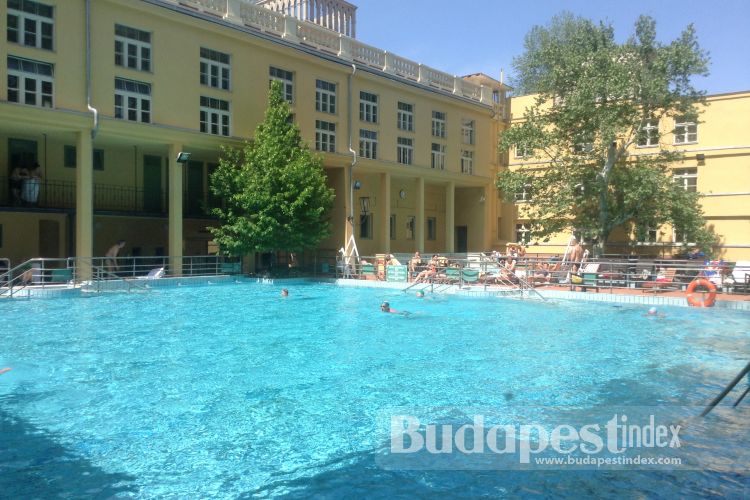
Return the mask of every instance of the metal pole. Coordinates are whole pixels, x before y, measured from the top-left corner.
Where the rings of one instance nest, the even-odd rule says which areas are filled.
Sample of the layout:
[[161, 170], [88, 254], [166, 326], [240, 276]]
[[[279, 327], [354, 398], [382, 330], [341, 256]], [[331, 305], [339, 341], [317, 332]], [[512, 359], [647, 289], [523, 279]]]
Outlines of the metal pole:
[[720, 394], [715, 398], [709, 404], [704, 410], [701, 414], [702, 417], [707, 415], [740, 381], [746, 374], [750, 372], [750, 363], [749, 363]]

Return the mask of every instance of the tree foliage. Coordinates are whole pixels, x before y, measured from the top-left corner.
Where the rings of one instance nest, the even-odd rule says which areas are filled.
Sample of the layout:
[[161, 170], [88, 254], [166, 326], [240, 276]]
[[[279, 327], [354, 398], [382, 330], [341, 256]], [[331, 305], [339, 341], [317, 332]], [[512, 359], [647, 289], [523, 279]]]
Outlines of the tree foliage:
[[707, 74], [708, 56], [699, 46], [692, 25], [688, 26], [677, 39], [668, 44], [657, 42], [655, 20], [642, 16], [637, 20], [634, 34], [624, 43], [617, 43], [612, 26], [564, 14], [554, 18], [548, 27], [534, 27], [526, 36], [524, 53], [514, 60], [516, 91], [537, 94], [532, 105], [524, 111], [524, 121], [508, 129], [501, 137], [501, 150], [514, 148], [540, 161], [532, 168], [509, 169], [498, 174], [497, 185], [507, 200], [512, 201], [514, 194], [525, 190], [532, 198], [523, 208], [530, 221], [532, 234], [539, 239], [563, 231], [579, 231], [595, 242], [599, 254], [615, 228], [622, 227], [634, 234], [669, 223], [704, 247], [712, 245], [713, 237], [705, 227], [698, 195], [675, 185], [667, 167], [683, 159], [678, 152], [668, 150], [655, 130], [649, 131], [659, 147], [636, 149], [639, 139], [644, 138], [646, 124], [667, 118], [684, 117], [697, 122], [699, 107], [705, 104], [704, 93], [693, 86], [692, 77]]
[[225, 148], [218, 167], [211, 177], [211, 190], [224, 204], [211, 212], [222, 220], [221, 226], [210, 229], [222, 252], [232, 255], [279, 250], [295, 252], [313, 248], [323, 239], [330, 235], [330, 223], [327, 217], [333, 203], [334, 191], [326, 185], [326, 177], [320, 158], [313, 155], [302, 141], [299, 129], [293, 122], [289, 104], [284, 100], [280, 83], [274, 81], [269, 94], [269, 101], [264, 120], [256, 129], [254, 140], [242, 149]]

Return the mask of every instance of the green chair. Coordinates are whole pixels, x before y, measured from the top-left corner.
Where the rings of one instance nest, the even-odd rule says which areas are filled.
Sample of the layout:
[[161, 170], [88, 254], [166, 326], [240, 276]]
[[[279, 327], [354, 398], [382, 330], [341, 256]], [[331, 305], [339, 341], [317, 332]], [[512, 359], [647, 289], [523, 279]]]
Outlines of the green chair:
[[480, 271], [473, 269], [463, 269], [461, 272], [461, 278], [463, 282], [469, 284], [473, 284], [479, 282], [479, 277]]
[[64, 268], [60, 269], [51, 269], [50, 278], [50, 283], [67, 283], [72, 280], [72, 269], [68, 268]]
[[360, 274], [362, 278], [367, 279], [377, 279], [376, 272], [374, 264], [362, 264], [361, 268], [361, 272]]

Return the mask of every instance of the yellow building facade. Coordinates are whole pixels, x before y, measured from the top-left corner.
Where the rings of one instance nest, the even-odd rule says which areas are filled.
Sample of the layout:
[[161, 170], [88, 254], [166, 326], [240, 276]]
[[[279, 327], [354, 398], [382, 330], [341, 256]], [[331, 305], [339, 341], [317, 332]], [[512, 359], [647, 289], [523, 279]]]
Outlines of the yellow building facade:
[[[700, 106], [698, 123], [676, 123], [674, 118], [666, 118], [652, 125], [659, 134], [648, 134], [642, 144], [632, 148], [631, 155], [647, 155], [661, 148], [679, 151], [684, 154], [682, 161], [671, 165], [673, 179], [687, 189], [700, 192], [707, 224], [719, 237], [718, 257], [732, 261], [750, 259], [750, 91], [707, 96], [707, 106]], [[632, 241], [624, 231], [614, 233], [607, 251], [614, 254], [636, 253], [661, 257], [683, 254], [691, 249], [671, 227], [652, 228], [644, 241]], [[515, 207], [505, 205], [505, 213], [514, 215], [515, 235], [503, 234], [502, 236], [528, 241], [531, 253], [560, 253], [564, 251], [571, 234], [560, 234], [546, 243], [537, 242], [527, 234], [523, 212], [523, 195], [519, 193]], [[511, 98], [511, 124], [521, 123], [526, 110], [534, 104], [535, 96], [528, 95]], [[517, 151], [509, 151], [507, 165], [509, 169], [532, 168], [543, 168], [544, 160], [521, 157]]]
[[[242, 0], [2, 0], [0, 16], [8, 21], [0, 49], [5, 75], [0, 81], [0, 176], [7, 187], [0, 190], [0, 256], [15, 265], [34, 257], [101, 256], [116, 241], [126, 239], [126, 256], [174, 256], [171, 272], [180, 274], [179, 257], [213, 252], [207, 227], [217, 223], [205, 211], [217, 203], [208, 190], [210, 173], [219, 160], [222, 146], [242, 147], [263, 119], [270, 80], [281, 80], [305, 142], [322, 156], [328, 180], [337, 195], [330, 215], [333, 233], [318, 250], [331, 256], [354, 236], [361, 254], [483, 251], [501, 248], [523, 236], [523, 219], [516, 204], [502, 202], [493, 183], [499, 169], [520, 167], [525, 160], [498, 154], [498, 136], [512, 122], [521, 119], [527, 97], [507, 99], [508, 86], [483, 74], [457, 77], [355, 40], [355, 6], [336, 0], [343, 10], [320, 10], [318, 1]], [[678, 146], [688, 153], [679, 174], [703, 193], [708, 220], [723, 237], [723, 254], [731, 259], [750, 258], [750, 180], [749, 151], [750, 93], [711, 96], [695, 139]], [[540, 253], [561, 252], [561, 240], [531, 249]], [[673, 237], [662, 227], [656, 242]]]
[[[0, 15], [9, 20], [6, 36], [0, 47], [7, 77], [0, 79], [0, 173], [9, 188], [0, 190], [0, 257], [9, 258], [14, 265], [33, 257], [100, 256], [116, 241], [126, 239], [126, 255], [204, 255], [210, 250], [207, 227], [217, 222], [204, 214], [214, 202], [208, 188], [210, 172], [217, 164], [222, 146], [241, 147], [264, 117], [270, 80], [281, 80], [305, 142], [320, 153], [336, 199], [331, 215], [333, 234], [320, 248], [333, 253], [347, 242], [353, 231], [361, 255], [379, 252], [445, 252], [487, 249], [498, 242], [494, 224], [498, 208], [493, 180], [498, 168], [497, 138], [505, 123], [507, 86], [482, 74], [459, 78], [362, 43], [315, 20], [304, 21], [245, 0], [5, 0], [0, 6]], [[338, 25], [353, 32], [351, 19]], [[189, 159], [177, 159], [180, 152], [190, 153]]]

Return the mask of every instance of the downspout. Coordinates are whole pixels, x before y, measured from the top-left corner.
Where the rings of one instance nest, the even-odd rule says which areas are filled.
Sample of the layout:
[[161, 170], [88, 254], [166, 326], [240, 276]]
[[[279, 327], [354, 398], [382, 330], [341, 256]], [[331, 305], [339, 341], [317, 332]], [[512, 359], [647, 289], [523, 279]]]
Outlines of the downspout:
[[96, 136], [99, 127], [98, 110], [91, 105], [92, 84], [91, 83], [91, 0], [86, 0], [86, 81], [86, 92], [87, 108], [89, 112], [93, 113], [94, 121], [94, 125], [91, 133], [92, 141]]
[[352, 122], [352, 86], [353, 78], [357, 70], [356, 64], [352, 64], [352, 71], [347, 80], [348, 88], [348, 108], [347, 123], [348, 131], [349, 151], [352, 155], [352, 163], [348, 166], [349, 190], [349, 207], [350, 207], [348, 220], [352, 227], [352, 233], [353, 235], [354, 219], [354, 192], [353, 169], [357, 162], [357, 152], [353, 149]]

